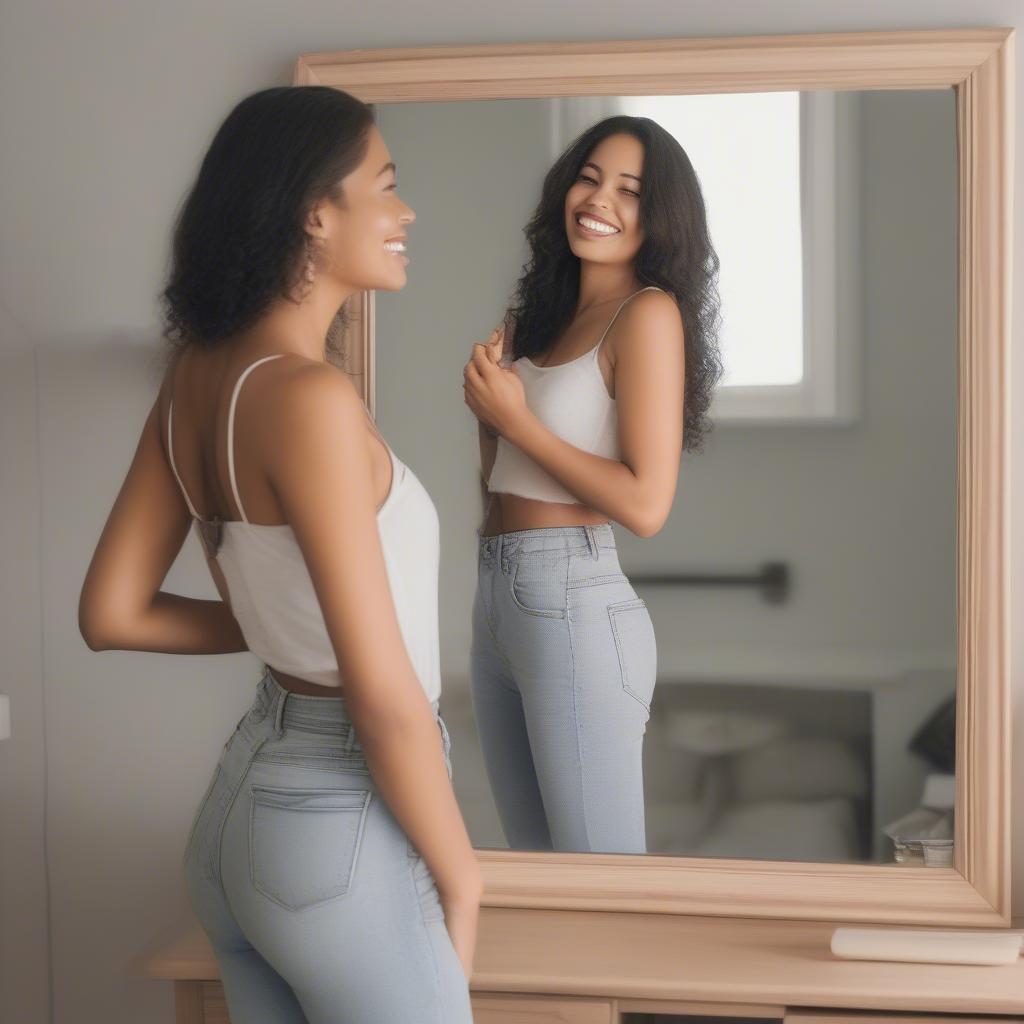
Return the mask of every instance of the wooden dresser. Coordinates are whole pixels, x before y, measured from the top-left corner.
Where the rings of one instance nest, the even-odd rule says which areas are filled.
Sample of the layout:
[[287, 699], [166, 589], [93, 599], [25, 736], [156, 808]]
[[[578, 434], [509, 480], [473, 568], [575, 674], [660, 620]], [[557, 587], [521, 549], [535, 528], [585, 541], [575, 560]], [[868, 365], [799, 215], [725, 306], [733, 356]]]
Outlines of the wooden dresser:
[[[955, 1024], [1024, 1020], [1024, 957], [1012, 966], [986, 967], [851, 961], [834, 958], [829, 949], [831, 933], [839, 923], [608, 912], [520, 909], [486, 907], [481, 910], [471, 990], [475, 1024], [667, 1024], [705, 1017], [785, 1021], [789, 1024], [918, 1024], [940, 1020]], [[178, 1024], [226, 1024], [228, 1018], [215, 960], [199, 926], [149, 959], [144, 969], [150, 977], [174, 981]]]

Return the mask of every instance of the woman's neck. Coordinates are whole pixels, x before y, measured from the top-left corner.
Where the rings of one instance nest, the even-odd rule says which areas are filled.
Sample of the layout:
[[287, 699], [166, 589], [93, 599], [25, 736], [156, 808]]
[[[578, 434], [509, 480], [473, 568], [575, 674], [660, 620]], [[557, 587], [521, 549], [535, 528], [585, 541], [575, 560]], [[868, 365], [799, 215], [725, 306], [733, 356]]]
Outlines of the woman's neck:
[[577, 316], [590, 307], [630, 295], [640, 287], [632, 264], [599, 264], [585, 261], [581, 266], [580, 283], [575, 315]]

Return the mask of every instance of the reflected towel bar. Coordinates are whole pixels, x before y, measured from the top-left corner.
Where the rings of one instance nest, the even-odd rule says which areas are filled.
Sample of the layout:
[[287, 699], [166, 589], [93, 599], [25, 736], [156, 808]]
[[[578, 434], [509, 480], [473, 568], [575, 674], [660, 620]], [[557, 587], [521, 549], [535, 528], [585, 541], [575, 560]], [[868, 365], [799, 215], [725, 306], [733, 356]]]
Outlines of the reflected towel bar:
[[732, 574], [724, 573], [634, 573], [624, 570], [631, 583], [635, 585], [711, 586], [752, 586], [760, 589], [762, 598], [769, 603], [783, 603], [788, 599], [790, 588], [790, 571], [786, 562], [765, 562], [759, 571], [753, 574], [745, 573]]

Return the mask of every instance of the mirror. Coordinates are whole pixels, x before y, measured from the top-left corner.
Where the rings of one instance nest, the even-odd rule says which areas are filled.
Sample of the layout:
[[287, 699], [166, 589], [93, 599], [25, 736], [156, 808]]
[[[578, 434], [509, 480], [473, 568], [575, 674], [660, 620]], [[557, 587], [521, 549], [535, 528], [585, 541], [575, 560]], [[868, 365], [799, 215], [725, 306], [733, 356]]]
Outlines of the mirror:
[[[937, 669], [916, 679], [926, 695], [874, 718], [877, 742], [905, 751], [908, 733], [930, 754], [951, 746], [955, 734], [955, 819], [952, 867], [893, 861], [895, 849], [861, 860], [783, 860], [773, 856], [758, 827], [759, 853], [738, 857], [649, 851], [644, 855], [504, 849], [494, 818], [472, 816], [488, 906], [1004, 928], [1010, 921], [1009, 373], [1011, 343], [1014, 30], [1005, 28], [616, 40], [306, 53], [295, 64], [293, 83], [335, 86], [409, 119], [447, 109], [469, 127], [473, 103], [557, 98], [696, 96], [704, 94], [802, 92], [820, 114], [819, 93], [943, 92], [955, 110], [955, 285], [941, 271], [908, 286], [924, 305], [895, 303], [884, 275], [884, 251], [908, 252], [914, 241], [894, 230], [926, 197], [910, 192], [873, 230], [851, 231], [841, 207], [811, 186], [828, 175], [806, 173], [807, 222], [827, 229], [800, 235], [814, 287], [801, 278], [805, 338], [834, 335], [833, 360], [820, 347], [801, 350], [811, 387], [720, 387], [714, 401], [717, 420], [703, 455], [679, 460], [679, 485], [670, 521], [660, 534], [641, 540], [618, 532], [623, 566], [642, 593], [660, 634], [653, 711], [668, 694], [683, 694], [687, 686], [664, 681], [668, 666], [687, 680], [690, 722], [702, 720], [713, 738], [721, 706], [707, 707], [700, 684], [717, 699], [730, 693], [763, 720], [798, 705], [820, 730], [820, 701], [856, 693], [872, 677], [885, 695], [879, 656], [892, 668], [893, 651], [920, 652], [940, 621], [956, 623], [926, 660]], [[481, 509], [471, 423], [457, 399], [467, 343], [494, 327], [518, 266], [523, 214], [537, 196], [529, 182], [503, 180], [489, 189], [481, 175], [467, 174], [463, 191], [433, 176], [429, 211], [443, 210], [452, 238], [465, 239], [467, 202], [488, 209], [488, 235], [470, 250], [487, 273], [482, 291], [447, 283], [449, 326], [436, 335], [434, 292], [445, 259], [458, 268], [464, 255], [447, 235], [423, 249], [425, 220], [414, 226], [408, 293], [353, 297], [354, 319], [343, 329], [347, 368], [373, 414], [388, 428], [403, 415], [431, 427], [393, 440], [435, 493], [456, 510], [456, 537], [442, 551], [445, 649], [467, 651], [471, 635], [464, 608], [473, 587], [472, 552]], [[919, 410], [894, 399], [889, 382], [870, 377], [883, 333], [911, 346], [881, 353], [909, 357], [923, 316], [935, 341], [921, 370], [935, 397], [955, 386], [955, 402], [932, 424], [948, 441], [929, 450], [955, 468], [944, 499], [941, 466], [911, 461], [908, 450], [890, 449], [893, 482], [904, 476], [934, 474], [933, 561], [952, 558], [947, 591], [936, 595], [906, 585], [916, 570], [886, 565], [872, 583], [869, 572], [882, 564], [865, 541], [869, 523], [910, 536], [923, 527], [878, 494], [853, 534], [837, 535], [833, 459], [843, 456], [882, 408], [905, 408], [893, 433], [907, 443]], [[836, 694], [809, 692], [807, 682], [840, 675], [837, 665], [851, 637], [867, 627], [884, 578], [905, 596], [903, 620], [883, 625]], [[880, 199], [885, 184], [903, 180], [884, 152], [865, 147], [862, 161], [838, 161], [835, 181], [862, 201]], [[668, 758], [667, 777], [682, 778], [698, 752], [656, 742], [657, 721], [645, 732], [644, 765], [652, 781]], [[877, 836], [925, 797], [921, 780], [897, 771], [903, 792], [869, 783], [895, 803], [865, 825]], [[817, 579], [808, 569], [815, 562], [775, 545], [774, 525], [789, 520], [805, 526], [801, 550], [832, 544], [836, 565], [821, 562]], [[456, 790], [468, 809], [486, 784], [465, 740], [466, 721], [445, 705], [463, 741]], [[765, 489], [765, 466], [815, 465], [810, 496]], [[941, 267], [951, 208], [927, 185], [937, 212], [922, 232], [935, 241]], [[708, 524], [733, 531], [747, 543], [728, 551], [709, 551], [698, 534]], [[764, 663], [786, 661], [786, 676], [773, 680], [775, 704], [753, 705], [749, 689], [763, 696], [769, 678]], [[783, 619], [815, 624], [802, 637], [818, 637], [814, 659], [782, 628]], [[838, 606], [809, 600], [823, 586], [849, 602], [849, 620], [827, 618]], [[801, 147], [805, 156], [840, 155], [843, 132]], [[430, 459], [445, 431], [460, 437], [452, 459]], [[438, 336], [437, 352], [458, 351], [450, 378], [423, 339]], [[428, 211], [409, 173], [402, 174], [402, 190], [423, 217]], [[775, 618], [753, 616], [759, 602], [786, 593]], [[955, 649], [955, 703], [939, 695]], [[472, 158], [487, 166], [495, 141], [484, 134]], [[659, 547], [677, 526], [686, 533], [687, 544]], [[855, 187], [841, 172], [878, 167]], [[662, 801], [645, 778], [644, 811]], [[724, 292], [737, 326], [742, 295]], [[797, 679], [794, 663], [806, 665], [792, 696], [777, 691]], [[864, 714], [850, 719], [849, 733], [865, 736]], [[898, 134], [906, 141], [924, 126], [907, 120]], [[449, 698], [466, 661], [444, 667], [452, 673]], [[848, 592], [830, 580], [844, 568]], [[747, 625], [741, 648], [729, 630]], [[507, 159], [520, 158], [509, 142], [500, 147]], [[955, 344], [942, 345], [956, 317]], [[408, 173], [413, 153], [397, 152]], [[949, 159], [937, 140], [936, 162]]]
[[[537, 204], [545, 171], [583, 129], [617, 112], [650, 117], [678, 139], [698, 176], [720, 269], [722, 379], [715, 392], [704, 451], [683, 453], [671, 515], [658, 534], [645, 538], [613, 525], [621, 567], [648, 611], [657, 641], [656, 679], [646, 723], [621, 707], [622, 729], [606, 734], [571, 787], [596, 787], [568, 807], [555, 780], [540, 778], [549, 814], [602, 814], [601, 802], [626, 799], [614, 789], [628, 784], [645, 836], [645, 847], [563, 845], [562, 850], [792, 861], [893, 863], [952, 867], [956, 645], [958, 167], [955, 94], [951, 88], [573, 97], [375, 104], [379, 124], [397, 165], [400, 195], [418, 214], [409, 231], [408, 285], [400, 292], [375, 295], [374, 411], [382, 432], [432, 495], [441, 520], [440, 608], [443, 712], [452, 736], [454, 786], [474, 845], [482, 849], [553, 849], [510, 843], [507, 826], [521, 811], [508, 791], [510, 749], [490, 735], [485, 758], [468, 665], [482, 504], [476, 420], [462, 398], [462, 365], [503, 315], [528, 252], [523, 230]], [[533, 749], [576, 743], [571, 720], [543, 701], [566, 679], [541, 672], [521, 694]], [[598, 715], [599, 690], [578, 687], [573, 696]], [[603, 648], [598, 673], [623, 679]], [[621, 605], [631, 594], [615, 588], [597, 599]], [[626, 748], [619, 733], [644, 730], [642, 742]], [[505, 786], [504, 828], [495, 790]]]

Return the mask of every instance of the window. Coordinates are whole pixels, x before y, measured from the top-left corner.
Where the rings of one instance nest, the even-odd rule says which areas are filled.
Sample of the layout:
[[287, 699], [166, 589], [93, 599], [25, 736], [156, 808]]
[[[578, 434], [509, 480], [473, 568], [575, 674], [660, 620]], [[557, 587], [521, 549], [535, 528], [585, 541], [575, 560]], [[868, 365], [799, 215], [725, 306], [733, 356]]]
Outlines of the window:
[[[761, 93], [566, 98], [552, 101], [551, 135], [553, 152], [560, 153], [574, 137], [600, 119], [618, 113], [650, 117], [675, 136], [685, 149], [701, 183], [712, 240], [720, 260], [721, 329], [719, 337], [724, 373], [708, 414], [721, 423], [851, 422], [856, 414], [859, 290], [856, 235], [857, 201], [856, 93], [778, 91]], [[840, 331], [839, 308], [845, 310]]]

